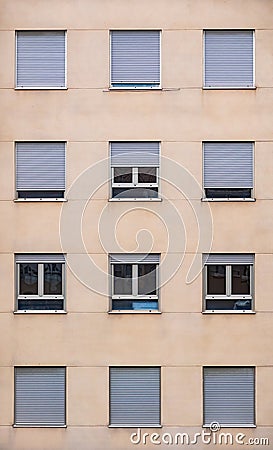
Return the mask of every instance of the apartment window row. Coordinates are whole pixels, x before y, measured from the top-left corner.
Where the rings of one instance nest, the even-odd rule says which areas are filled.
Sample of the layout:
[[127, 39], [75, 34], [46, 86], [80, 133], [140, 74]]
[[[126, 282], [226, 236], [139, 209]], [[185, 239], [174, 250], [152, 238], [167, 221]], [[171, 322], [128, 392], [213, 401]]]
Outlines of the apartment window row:
[[[254, 142], [203, 142], [203, 178], [204, 198], [211, 199], [240, 199], [253, 198], [254, 178]], [[119, 200], [138, 199], [158, 199], [160, 195], [159, 191], [160, 169], [160, 142], [125, 142], [110, 142], [111, 187], [110, 198]], [[16, 190], [18, 199], [64, 198], [65, 190], [65, 162], [66, 146], [65, 142], [16, 142]]]
[[[110, 88], [127, 89], [148, 89], [161, 88], [161, 30], [112, 30], [110, 34]], [[254, 87], [254, 30], [205, 30], [204, 35], [204, 88], [249, 88]], [[16, 88], [66, 88], [66, 31], [16, 31]]]
[[[254, 268], [254, 254], [211, 254], [202, 256], [204, 265], [203, 274], [203, 312], [245, 312], [254, 310], [253, 300]], [[160, 254], [134, 254], [113, 254], [109, 257], [111, 280], [111, 311], [160, 311], [159, 298], [160, 284], [159, 280]], [[17, 311], [56, 311], [65, 311], [65, 260], [64, 255], [54, 254], [19, 254], [15, 256], [17, 287]]]
[[[161, 426], [161, 367], [129, 367], [110, 367], [109, 374], [109, 425], [115, 427], [129, 426], [146, 427]], [[203, 425], [208, 426], [213, 422], [217, 422], [222, 426], [255, 426], [255, 367], [203, 367]], [[15, 426], [66, 426], [66, 367], [15, 367]]]

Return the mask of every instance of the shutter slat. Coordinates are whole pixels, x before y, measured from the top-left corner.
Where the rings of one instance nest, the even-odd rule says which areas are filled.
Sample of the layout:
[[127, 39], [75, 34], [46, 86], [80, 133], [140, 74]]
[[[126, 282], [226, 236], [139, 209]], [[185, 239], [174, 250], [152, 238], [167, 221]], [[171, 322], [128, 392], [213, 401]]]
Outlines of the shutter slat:
[[206, 142], [204, 145], [204, 188], [253, 188], [253, 143], [249, 142]]
[[160, 32], [151, 30], [143, 31], [132, 31], [120, 30], [111, 32], [111, 80], [112, 84], [160, 84]]
[[159, 142], [111, 142], [111, 166], [114, 167], [159, 167]]
[[65, 190], [65, 142], [21, 142], [16, 144], [16, 190]]
[[17, 37], [17, 87], [65, 87], [65, 31], [18, 31], [16, 35]]
[[253, 77], [253, 31], [247, 30], [221, 30], [217, 31], [205, 31], [204, 40], [205, 38], [205, 87], [252, 87], [254, 82]]
[[128, 254], [124, 253], [125, 254], [114, 254], [110, 255], [110, 260], [111, 264], [121, 264], [119, 263], [130, 264], [144, 263], [151, 264], [159, 264], [160, 260], [160, 254], [144, 254], [132, 253]]
[[16, 254], [15, 257], [15, 262], [18, 263], [30, 263], [34, 262], [41, 263], [63, 263], [65, 262], [65, 258], [63, 254]]
[[160, 367], [112, 367], [110, 370], [110, 419], [111, 425], [155, 425], [160, 424]]
[[15, 370], [15, 421], [16, 425], [51, 425], [60, 426], [65, 425], [65, 386], [66, 370], [62, 367], [17, 367]]
[[254, 413], [254, 399], [255, 395], [254, 376], [254, 368], [250, 367], [208, 367], [204, 369], [204, 423], [209, 424], [216, 421], [220, 424], [249, 425], [253, 425], [255, 420]]
[[254, 263], [254, 255], [252, 254], [219, 254], [213, 253], [211, 254], [204, 254], [203, 257], [203, 263], [207, 265], [230, 265], [234, 264], [241, 265], [245, 264], [249, 265], [253, 265]]

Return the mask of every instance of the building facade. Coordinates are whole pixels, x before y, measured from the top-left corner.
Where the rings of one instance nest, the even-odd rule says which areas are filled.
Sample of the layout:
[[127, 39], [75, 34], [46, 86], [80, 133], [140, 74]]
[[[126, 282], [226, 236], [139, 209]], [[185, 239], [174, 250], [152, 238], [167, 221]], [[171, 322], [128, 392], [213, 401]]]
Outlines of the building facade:
[[0, 180], [1, 219], [0, 230], [0, 328], [2, 333], [0, 356], [0, 450], [115, 450], [162, 447], [221, 448], [227, 438], [227, 449], [253, 443], [257, 448], [273, 445], [272, 341], [273, 335], [272, 275], [273, 269], [273, 182], [273, 4], [271, 0], [82, 0], [78, 1], [4, 0], [0, 2], [1, 105]]

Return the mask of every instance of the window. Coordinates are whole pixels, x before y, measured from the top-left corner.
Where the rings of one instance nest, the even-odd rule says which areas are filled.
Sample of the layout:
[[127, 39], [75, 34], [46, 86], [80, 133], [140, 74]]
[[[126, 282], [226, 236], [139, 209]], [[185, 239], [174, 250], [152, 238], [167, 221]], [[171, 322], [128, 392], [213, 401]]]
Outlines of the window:
[[111, 86], [117, 88], [129, 88], [134, 89], [145, 88], [143, 89], [160, 88], [160, 31], [148, 30], [120, 30], [111, 32]]
[[253, 367], [205, 367], [203, 373], [204, 416], [204, 424], [208, 425], [213, 422], [217, 422], [222, 426], [253, 426], [255, 423], [255, 383], [254, 379], [255, 373]]
[[66, 369], [63, 367], [15, 367], [15, 425], [20, 426], [64, 426], [66, 422], [65, 406], [66, 374]]
[[17, 269], [17, 311], [55, 311], [64, 310], [64, 256], [60, 254], [20, 254], [15, 257]]
[[253, 54], [254, 42], [254, 34], [252, 30], [213, 30], [204, 32], [204, 53], [205, 63], [204, 86], [216, 88], [249, 88], [254, 86], [254, 58]]
[[66, 84], [66, 33], [63, 31], [17, 31], [16, 36], [16, 88], [64, 88]]
[[224, 199], [251, 198], [253, 190], [253, 143], [249, 142], [204, 142], [203, 147], [204, 173], [204, 188], [206, 198], [215, 199]]
[[158, 310], [158, 268], [160, 257], [158, 254], [135, 254], [117, 254], [111, 255], [110, 260], [112, 271], [112, 310]]
[[20, 199], [56, 199], [64, 197], [65, 185], [65, 142], [16, 142], [16, 185], [17, 197]]
[[110, 367], [110, 425], [115, 426], [156, 426], [160, 425], [160, 367]]
[[112, 187], [112, 198], [119, 199], [153, 199], [158, 198], [158, 182], [159, 160], [159, 142], [112, 142], [110, 145], [111, 153]]
[[243, 312], [252, 310], [253, 273], [254, 256], [250, 254], [212, 254], [208, 255], [204, 255], [205, 267], [204, 266], [205, 276], [205, 310], [209, 312], [229, 310], [235, 312]]

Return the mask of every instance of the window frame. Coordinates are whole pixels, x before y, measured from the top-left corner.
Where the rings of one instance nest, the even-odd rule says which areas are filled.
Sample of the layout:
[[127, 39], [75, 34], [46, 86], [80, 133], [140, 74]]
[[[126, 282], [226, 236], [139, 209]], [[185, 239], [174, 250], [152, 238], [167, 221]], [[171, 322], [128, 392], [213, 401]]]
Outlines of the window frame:
[[[157, 183], [138, 183], [138, 172], [142, 167], [128, 166], [128, 168], [132, 169], [132, 183], [114, 183], [114, 175], [115, 169], [120, 167], [111, 167], [111, 200], [117, 200], [128, 201], [133, 200], [146, 201], [148, 200], [155, 201], [159, 200], [159, 167], [153, 166], [148, 166], [148, 165], [144, 168], [154, 168], [156, 171], [156, 177]], [[113, 189], [117, 188], [126, 190], [127, 187], [131, 189], [136, 188], [140, 188], [149, 190], [149, 188], [157, 188], [157, 197], [128, 197], [117, 197], [113, 196]]]
[[[156, 279], [156, 295], [146, 295], [138, 294], [138, 264], [146, 264], [140, 261], [139, 263], [126, 263], [118, 262], [114, 263], [109, 260], [111, 277], [110, 284], [110, 293], [111, 291], [110, 300], [110, 305], [109, 312], [112, 313], [160, 313], [160, 306], [159, 302], [160, 298], [159, 294], [160, 292], [159, 285], [160, 287], [159, 273], [159, 269], [160, 263], [145, 263], [148, 264], [154, 264], [156, 267], [155, 271]], [[115, 280], [114, 271], [114, 265], [132, 265], [132, 275], [131, 279], [132, 285], [132, 294], [126, 295], [118, 295], [114, 294], [114, 284]], [[148, 309], [113, 309], [113, 300], [122, 300], [126, 301], [131, 300], [142, 301], [148, 300], [157, 302], [157, 309]]]
[[[154, 28], [149, 28], [145, 29], [143, 28], [139, 29], [133, 28], [134, 29], [122, 28], [123, 29], [117, 28], [111, 28], [109, 31], [109, 87], [108, 91], [124, 91], [122, 90], [131, 91], [158, 91], [162, 90], [162, 29]], [[111, 34], [116, 31], [155, 31], [159, 32], [159, 43], [160, 47], [159, 58], [160, 76], [160, 80], [159, 84], [154, 84], [148, 83], [145, 85], [142, 83], [139, 84], [133, 83], [130, 85], [126, 84], [119, 86], [114, 86], [112, 82], [112, 66], [111, 62], [112, 50], [112, 43]]]
[[[203, 196], [202, 201], [221, 202], [234, 202], [239, 201], [248, 202], [252, 202], [256, 200], [255, 197], [255, 141], [221, 141], [218, 140], [214, 141], [202, 141], [202, 176]], [[247, 188], [245, 189], [250, 189], [251, 193], [251, 197], [208, 197], [206, 194], [206, 189], [214, 189], [212, 188], [205, 187], [205, 144], [208, 143], [231, 143], [246, 143], [252, 143], [252, 160], [253, 188]], [[243, 189], [245, 188], [241, 188], [234, 187], [236, 188], [214, 188], [217, 189]]]
[[[44, 294], [44, 264], [52, 264], [49, 262], [39, 262], [38, 257], [37, 260], [34, 260], [28, 263], [31, 264], [38, 264], [38, 293], [34, 294], [26, 295], [20, 294], [20, 264], [29, 264], [26, 262], [15, 262], [16, 276], [16, 292], [15, 313], [29, 313], [33, 314], [54, 313], [62, 313], [66, 312], [65, 297], [66, 299], [65, 290], [66, 283], [65, 280], [65, 262], [58, 262], [52, 261], [52, 263], [61, 264], [62, 266], [62, 295], [54, 295]], [[33, 301], [40, 300], [62, 300], [63, 304], [63, 308], [58, 310], [52, 309], [18, 309], [20, 299], [21, 300], [28, 300]]]
[[[203, 313], [216, 313], [223, 314], [227, 313], [236, 314], [245, 314], [254, 313], [254, 264], [222, 264], [205, 264], [203, 270], [203, 289], [204, 293], [203, 298]], [[208, 265], [225, 266], [226, 270], [226, 287], [225, 285], [226, 294], [207, 294], [208, 284]], [[250, 294], [239, 295], [237, 294], [232, 294], [232, 267], [236, 266], [249, 266], [250, 282]], [[230, 301], [243, 300], [251, 300], [251, 308], [249, 309], [236, 310], [230, 309], [207, 309], [207, 301], [214, 301], [212, 300], [221, 301]]]
[[[203, 40], [203, 50], [202, 54], [203, 58], [203, 62], [202, 67], [203, 67], [202, 88], [204, 90], [254, 90], [257, 88], [256, 83], [256, 58], [255, 60], [256, 53], [255, 32], [256, 30], [252, 28], [248, 29], [238, 28], [240, 29], [228, 28], [221, 29], [217, 28], [208, 28], [203, 30], [202, 36]], [[241, 31], [247, 31], [252, 32], [253, 40], [253, 65], [252, 69], [253, 79], [253, 86], [232, 86], [234, 87], [226, 86], [206, 86], [205, 81], [205, 36], [206, 32], [213, 32], [213, 31], [217, 32], [224, 31], [236, 32]]]
[[[14, 89], [17, 90], [68, 90], [67, 83], [67, 58], [68, 54], [67, 47], [67, 29], [62, 29], [60, 28], [56, 29], [40, 28], [42, 29], [32, 28], [27, 29], [23, 28], [21, 29], [16, 27], [15, 34], [15, 62], [14, 85]], [[29, 32], [27, 31], [34, 32], [64, 32], [65, 44], [64, 56], [65, 60], [64, 71], [65, 71], [64, 78], [64, 86], [59, 87], [41, 86], [28, 86], [26, 87], [17, 85], [17, 37], [18, 33], [23, 32]]]

